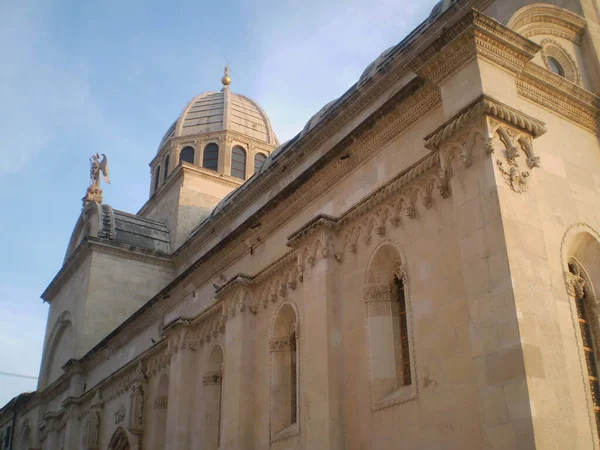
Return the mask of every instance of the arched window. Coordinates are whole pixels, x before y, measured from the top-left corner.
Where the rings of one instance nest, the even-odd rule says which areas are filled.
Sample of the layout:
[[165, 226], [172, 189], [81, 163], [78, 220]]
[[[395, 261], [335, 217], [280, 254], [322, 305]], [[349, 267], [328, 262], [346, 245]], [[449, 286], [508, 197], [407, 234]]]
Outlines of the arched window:
[[169, 378], [165, 372], [160, 378], [158, 384], [156, 397], [154, 403], [154, 412], [155, 416], [154, 425], [154, 441], [157, 449], [165, 449], [166, 437], [167, 416], [168, 404]]
[[600, 434], [600, 390], [597, 355], [598, 343], [598, 324], [594, 317], [597, 317], [597, 311], [593, 311], [595, 302], [593, 290], [590, 281], [583, 268], [575, 258], [571, 258], [568, 264], [569, 272], [569, 293], [574, 301], [580, 332], [587, 370], [587, 374], [595, 417], [597, 430]]
[[215, 450], [219, 448], [220, 442], [222, 399], [223, 363], [223, 352], [220, 346], [216, 345], [212, 350], [207, 361], [206, 368], [203, 378], [203, 395], [204, 415], [203, 419], [204, 427], [204, 435], [203, 433], [204, 447], [208, 450]]
[[242, 179], [246, 179], [246, 151], [242, 147], [236, 146], [232, 149], [231, 171], [231, 175], [238, 178]]
[[267, 158], [265, 154], [261, 153], [257, 153], [254, 158], [254, 173], [257, 173], [262, 167], [263, 166], [266, 159]]
[[155, 192], [158, 188], [160, 181], [160, 166], [157, 166], [155, 170], [154, 181], [154, 190]]
[[164, 171], [163, 180], [166, 180], [168, 176], [169, 166], [169, 162], [170, 158], [168, 154], [165, 159], [164, 166]]
[[180, 163], [185, 162], [192, 163], [193, 165], [194, 161], [194, 154], [195, 152], [193, 147], [187, 146], [181, 150], [179, 159]]
[[216, 171], [218, 170], [218, 159], [219, 149], [218, 145], [214, 143], [210, 143], [204, 148], [203, 161], [202, 167]]
[[108, 448], [110, 450], [130, 450], [130, 446], [127, 434], [120, 426], [115, 432], [109, 443]]
[[550, 70], [555, 73], [564, 78], [565, 76], [565, 71], [561, 64], [553, 57], [548, 55], [547, 59]]
[[364, 293], [367, 310], [367, 328], [372, 405], [375, 410], [416, 396], [412, 381], [413, 377], [411, 365], [411, 344], [409, 324], [409, 307], [406, 288], [406, 270], [398, 249], [388, 243], [378, 248], [370, 261]]
[[297, 394], [298, 390], [298, 322], [295, 309], [289, 304], [284, 304], [277, 313], [270, 341], [271, 365], [271, 423], [272, 437], [291, 426], [297, 424], [298, 410]]

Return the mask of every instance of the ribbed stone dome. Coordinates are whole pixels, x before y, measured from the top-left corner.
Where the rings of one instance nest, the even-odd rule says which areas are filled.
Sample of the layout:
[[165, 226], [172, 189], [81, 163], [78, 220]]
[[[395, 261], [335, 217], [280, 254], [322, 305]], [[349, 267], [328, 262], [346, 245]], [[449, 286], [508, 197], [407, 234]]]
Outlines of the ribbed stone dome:
[[198, 95], [188, 104], [179, 117], [166, 132], [159, 146], [159, 150], [167, 140], [173, 137], [183, 137], [227, 130], [237, 132], [274, 146], [279, 145], [278, 139], [272, 129], [270, 121], [263, 109], [255, 102], [247, 97], [230, 92], [229, 87], [225, 86], [220, 92], [208, 92]]
[[436, 18], [451, 7], [456, 1], [457, 0], [441, 0], [434, 6], [429, 16], [428, 21], [429, 23], [433, 22]]

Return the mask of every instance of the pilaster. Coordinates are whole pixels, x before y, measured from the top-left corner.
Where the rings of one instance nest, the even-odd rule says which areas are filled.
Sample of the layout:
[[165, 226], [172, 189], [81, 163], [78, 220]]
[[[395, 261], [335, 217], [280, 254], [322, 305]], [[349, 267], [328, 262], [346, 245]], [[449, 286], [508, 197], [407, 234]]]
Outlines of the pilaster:
[[341, 312], [342, 304], [339, 294], [338, 284], [339, 263], [325, 247], [314, 259], [309, 257], [308, 268], [304, 269], [303, 295], [306, 300], [302, 312], [299, 326], [300, 334], [300, 418], [300, 428], [305, 430], [306, 448], [325, 448], [333, 450], [344, 449], [344, 433], [343, 414], [342, 341]]
[[186, 450], [190, 448], [191, 434], [191, 428], [194, 424], [193, 397], [190, 393], [197, 380], [194, 373], [194, 359], [196, 347], [188, 324], [184, 322], [170, 333], [168, 351], [171, 355], [169, 371], [169, 390], [167, 410], [166, 443], [165, 450]]
[[228, 394], [223, 397], [223, 411], [222, 438], [221, 448], [234, 450], [240, 448], [251, 450], [255, 448], [254, 423], [255, 414], [254, 393], [255, 367], [256, 362], [254, 353], [256, 330], [256, 317], [254, 312], [252, 294], [245, 290], [238, 290], [232, 300], [236, 304], [230, 309], [231, 315], [227, 322], [225, 333], [225, 359], [224, 364], [227, 369], [227, 377], [225, 377], [223, 389]]

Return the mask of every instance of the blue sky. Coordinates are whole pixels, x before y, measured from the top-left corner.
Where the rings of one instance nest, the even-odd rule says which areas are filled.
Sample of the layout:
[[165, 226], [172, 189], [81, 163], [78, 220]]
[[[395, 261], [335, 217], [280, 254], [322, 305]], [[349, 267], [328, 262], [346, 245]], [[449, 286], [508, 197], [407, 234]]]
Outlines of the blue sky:
[[[104, 189], [104, 201], [123, 211], [137, 212], [148, 196], [150, 174], [148, 166], [164, 133], [190, 99], [201, 92], [220, 89], [223, 63], [230, 62], [233, 91], [252, 97], [265, 109], [281, 142], [293, 137], [321, 106], [344, 93], [358, 78], [365, 67], [385, 49], [398, 42], [427, 16], [436, 0], [319, 0], [289, 1], [285, 0], [157, 1], [100, 0], [96, 1], [4, 0], [0, 2], [0, 136], [0, 231], [4, 251], [0, 263], [0, 371], [38, 376], [48, 306], [38, 298], [61, 266], [70, 234], [78, 216], [88, 180], [88, 157], [94, 152], [109, 155], [112, 184]], [[35, 390], [37, 381], [0, 375], [0, 407], [18, 392]]]

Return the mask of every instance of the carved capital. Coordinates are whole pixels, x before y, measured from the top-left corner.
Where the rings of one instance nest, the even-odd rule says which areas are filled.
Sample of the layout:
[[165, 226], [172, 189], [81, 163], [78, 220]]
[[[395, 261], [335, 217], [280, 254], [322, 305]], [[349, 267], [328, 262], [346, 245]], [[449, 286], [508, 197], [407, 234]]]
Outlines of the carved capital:
[[287, 337], [280, 338], [271, 338], [269, 342], [270, 353], [277, 352], [281, 352], [290, 351], [295, 349], [295, 338]]
[[372, 302], [391, 302], [391, 291], [389, 286], [383, 285], [368, 285], [363, 288], [365, 302], [369, 303]]
[[565, 275], [568, 295], [574, 298], [583, 298], [585, 285], [586, 283], [584, 278], [578, 273], [565, 272]]
[[210, 372], [206, 372], [203, 376], [203, 385], [220, 385], [222, 381], [222, 376], [221, 371], [214, 371]]
[[154, 408], [157, 409], [167, 409], [168, 405], [168, 397], [165, 396], [157, 398], [154, 402]]

